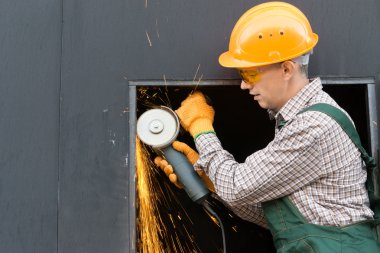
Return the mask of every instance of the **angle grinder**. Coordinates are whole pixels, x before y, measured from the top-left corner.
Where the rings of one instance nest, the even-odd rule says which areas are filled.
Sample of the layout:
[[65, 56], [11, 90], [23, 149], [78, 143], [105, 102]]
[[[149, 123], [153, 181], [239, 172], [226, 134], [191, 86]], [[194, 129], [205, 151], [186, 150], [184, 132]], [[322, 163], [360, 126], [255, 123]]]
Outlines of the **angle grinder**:
[[171, 109], [161, 105], [160, 107], [148, 110], [140, 116], [137, 122], [137, 134], [141, 141], [155, 149], [162, 152], [165, 158], [172, 167], [179, 180], [183, 185], [184, 189], [192, 200], [200, 204], [206, 199], [210, 192], [209, 191], [193, 167], [184, 154], [174, 149], [171, 144], [175, 141], [178, 135], [180, 127], [180, 123], [177, 114]]

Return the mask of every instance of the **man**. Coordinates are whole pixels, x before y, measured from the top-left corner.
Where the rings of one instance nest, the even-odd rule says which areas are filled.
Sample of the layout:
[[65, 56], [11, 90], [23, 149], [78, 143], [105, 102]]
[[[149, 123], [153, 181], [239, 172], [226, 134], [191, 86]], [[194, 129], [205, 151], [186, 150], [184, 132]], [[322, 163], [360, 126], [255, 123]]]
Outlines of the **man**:
[[[367, 173], [359, 149], [336, 120], [324, 112], [316, 110], [301, 111], [310, 106], [321, 103], [337, 109], [345, 117], [349, 117], [326, 92], [322, 91], [321, 79], [308, 80], [307, 66], [310, 55], [318, 40], [318, 36], [313, 32], [307, 19], [302, 12], [290, 4], [278, 2], [269, 2], [250, 9], [237, 22], [231, 35], [229, 50], [220, 56], [219, 61], [222, 66], [238, 69], [242, 77], [241, 89], [248, 91], [263, 109], [267, 109], [269, 113], [276, 121], [275, 139], [266, 147], [247, 157], [244, 163], [237, 163], [231, 154], [224, 150], [213, 129], [214, 110], [206, 101], [202, 93], [196, 92], [183, 101], [177, 112], [182, 125], [194, 138], [199, 155], [185, 144], [176, 142], [173, 147], [185, 153], [194, 164], [195, 169], [202, 171], [203, 178], [212, 181], [208, 185], [215, 188], [215, 192], [223, 202], [242, 218], [270, 229], [278, 252], [380, 252], [380, 245], [377, 241], [373, 218], [374, 214], [369, 205], [369, 198], [365, 184]], [[156, 163], [161, 166], [172, 182], [178, 183], [171, 167], [157, 158]]]

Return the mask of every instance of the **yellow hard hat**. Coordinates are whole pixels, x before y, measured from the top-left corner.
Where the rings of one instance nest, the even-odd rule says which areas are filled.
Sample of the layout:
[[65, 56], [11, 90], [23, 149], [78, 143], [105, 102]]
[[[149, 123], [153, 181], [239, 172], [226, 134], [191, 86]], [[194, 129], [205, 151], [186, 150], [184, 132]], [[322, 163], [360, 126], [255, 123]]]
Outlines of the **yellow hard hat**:
[[246, 68], [267, 65], [295, 58], [311, 51], [318, 41], [318, 35], [313, 32], [309, 22], [305, 15], [297, 8], [290, 4], [282, 2], [269, 2], [255, 6], [242, 15], [235, 25], [230, 38], [229, 50], [219, 56], [219, 62], [223, 67], [238, 68]]

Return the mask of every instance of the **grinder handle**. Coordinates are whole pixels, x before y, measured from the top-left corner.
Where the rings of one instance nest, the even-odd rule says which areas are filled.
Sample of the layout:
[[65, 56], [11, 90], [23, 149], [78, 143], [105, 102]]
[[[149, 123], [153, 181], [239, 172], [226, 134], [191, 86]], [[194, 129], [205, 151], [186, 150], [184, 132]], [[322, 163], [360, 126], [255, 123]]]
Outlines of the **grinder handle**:
[[201, 203], [206, 199], [210, 192], [205, 185], [202, 180], [184, 154], [174, 149], [170, 145], [162, 149], [165, 157], [169, 164], [171, 164], [175, 173], [182, 184], [183, 184], [184, 188], [188, 195], [194, 202]]

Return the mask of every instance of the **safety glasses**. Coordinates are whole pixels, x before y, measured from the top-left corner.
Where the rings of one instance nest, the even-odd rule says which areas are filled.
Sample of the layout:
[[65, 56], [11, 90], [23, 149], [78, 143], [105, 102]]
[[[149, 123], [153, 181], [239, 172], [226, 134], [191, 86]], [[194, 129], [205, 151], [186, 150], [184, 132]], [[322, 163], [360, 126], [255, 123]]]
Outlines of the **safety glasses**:
[[258, 69], [238, 69], [240, 75], [244, 82], [248, 84], [253, 85], [259, 81], [263, 72], [262, 70]]

